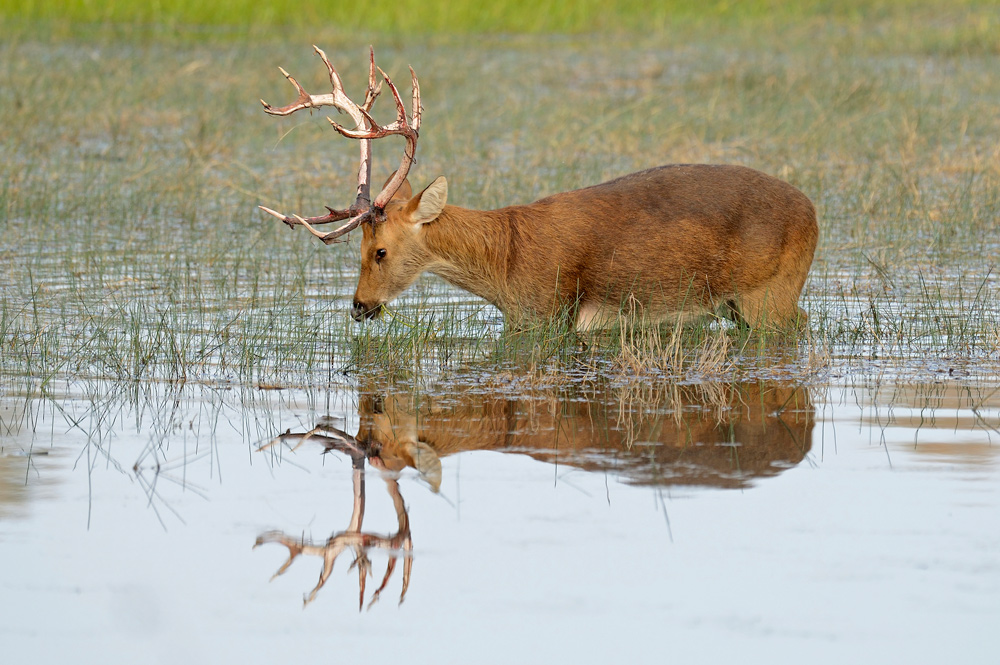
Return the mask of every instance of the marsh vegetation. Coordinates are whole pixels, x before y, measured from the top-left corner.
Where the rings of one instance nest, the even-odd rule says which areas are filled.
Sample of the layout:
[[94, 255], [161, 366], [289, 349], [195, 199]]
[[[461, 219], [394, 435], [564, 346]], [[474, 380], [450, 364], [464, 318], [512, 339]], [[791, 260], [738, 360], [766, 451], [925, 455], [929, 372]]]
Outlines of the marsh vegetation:
[[[256, 213], [258, 202], [307, 213], [343, 203], [352, 188], [354, 146], [331, 131], [322, 114], [276, 121], [263, 115], [255, 99], [282, 99], [288, 94], [278, 64], [319, 86], [322, 78], [308, 48], [209, 37], [196, 43], [162, 40], [144, 44], [110, 39], [41, 41], [17, 34], [4, 42], [2, 101], [4, 107], [0, 250], [6, 273], [0, 292], [3, 375], [45, 384], [55, 378], [90, 376], [121, 380], [235, 381], [244, 384], [313, 384], [366, 368], [446, 371], [480, 362], [492, 369], [511, 343], [528, 346], [531, 364], [569, 355], [576, 340], [558, 330], [541, 330], [527, 343], [507, 337], [496, 311], [429, 277], [381, 323], [358, 327], [345, 315], [358, 264], [354, 245], [325, 247]], [[779, 43], [766, 46], [738, 28], [729, 28], [725, 44], [663, 32], [629, 42], [591, 37], [477, 37], [475, 50], [464, 39], [393, 40], [379, 49], [389, 73], [413, 64], [424, 80], [426, 120], [413, 181], [420, 185], [447, 173], [454, 200], [470, 207], [502, 207], [667, 162], [739, 162], [781, 176], [814, 198], [821, 221], [821, 243], [803, 301], [812, 323], [801, 347], [813, 368], [845, 373], [845, 365], [874, 362], [917, 373], [937, 359], [995, 369], [1000, 341], [996, 270], [1000, 187], [994, 51], [985, 44], [957, 54], [935, 43], [942, 29], [928, 22], [922, 44], [870, 43], [870, 32], [828, 22], [786, 27]], [[635, 343], [629, 330], [587, 346], [590, 360], [627, 357], [652, 344], [635, 366], [666, 357], [677, 330]], [[342, 69], [348, 89], [363, 89], [363, 41], [331, 34], [327, 51]], [[759, 344], [716, 322], [693, 334], [728, 349], [729, 360], [757, 355]], [[375, 179], [394, 167], [392, 146], [376, 148]], [[684, 341], [681, 356], [700, 345]]]

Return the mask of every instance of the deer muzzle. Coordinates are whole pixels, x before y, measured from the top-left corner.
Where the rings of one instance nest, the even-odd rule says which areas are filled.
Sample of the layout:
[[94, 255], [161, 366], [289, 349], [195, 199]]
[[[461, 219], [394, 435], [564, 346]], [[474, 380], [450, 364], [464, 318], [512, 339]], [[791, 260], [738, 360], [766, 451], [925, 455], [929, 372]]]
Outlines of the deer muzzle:
[[368, 305], [359, 301], [354, 301], [351, 310], [351, 316], [355, 321], [360, 322], [366, 319], [370, 319], [378, 317], [382, 311], [382, 305], [378, 304], [371, 306]]

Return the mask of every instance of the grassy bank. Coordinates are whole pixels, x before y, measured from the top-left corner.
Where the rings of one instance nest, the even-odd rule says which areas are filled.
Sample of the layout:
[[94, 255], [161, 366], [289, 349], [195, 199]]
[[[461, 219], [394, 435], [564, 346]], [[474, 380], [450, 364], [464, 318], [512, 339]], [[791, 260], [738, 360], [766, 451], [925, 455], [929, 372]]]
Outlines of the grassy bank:
[[786, 22], [828, 17], [858, 22], [944, 12], [954, 15], [997, 8], [996, 0], [845, 0], [833, 3], [827, 0], [746, 0], [739, 2], [722, 1], [664, 0], [652, 3], [635, 0], [580, 0], [570, 3], [553, 0], [496, 0], [488, 5], [465, 1], [374, 0], [365, 3], [349, 2], [304, 3], [287, 0], [219, 0], [211, 3], [192, 0], [163, 0], [153, 3], [137, 3], [120, 0], [6, 0], [0, 7], [0, 15], [10, 18], [85, 23], [216, 25], [241, 26], [312, 26], [335, 23], [346, 29], [371, 29], [389, 32], [591, 32], [620, 29], [646, 31], [660, 28], [674, 21], [769, 21]]
[[650, 3], [639, 0], [582, 0], [570, 3], [553, 0], [499, 0], [489, 3], [404, 0], [364, 2], [301, 3], [288, 0], [222, 0], [218, 2], [198, 2], [194, 0], [163, 0], [153, 3], [137, 3], [120, 0], [6, 0], [0, 4], [0, 17], [5, 31], [21, 32], [43, 39], [71, 36], [115, 38], [186, 37], [198, 39], [252, 37], [258, 40], [340, 38], [399, 39], [478, 34], [617, 34], [631, 38], [678, 31], [683, 40], [697, 34], [719, 38], [726, 33], [756, 34], [764, 47], [782, 49], [787, 32], [827, 24], [863, 36], [870, 46], [880, 44], [883, 49], [928, 49], [1000, 53], [1000, 2], [996, 0], [805, 0], [796, 3], [785, 0], [708, 1], [672, 0]]

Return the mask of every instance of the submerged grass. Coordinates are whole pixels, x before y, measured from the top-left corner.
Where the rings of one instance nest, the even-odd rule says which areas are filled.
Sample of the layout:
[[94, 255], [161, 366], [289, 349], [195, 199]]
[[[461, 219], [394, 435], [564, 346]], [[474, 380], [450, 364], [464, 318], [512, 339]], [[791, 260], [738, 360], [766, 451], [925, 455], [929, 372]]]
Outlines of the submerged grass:
[[[803, 338], [779, 345], [718, 320], [687, 328], [619, 326], [606, 334], [582, 339], [560, 322], [525, 331], [506, 331], [498, 312], [432, 277], [425, 278], [379, 322], [357, 326], [347, 314], [357, 269], [356, 241], [328, 248], [257, 215], [257, 203], [313, 215], [324, 204], [344, 204], [352, 191], [357, 148], [334, 134], [320, 114], [276, 121], [260, 112], [257, 97], [282, 103], [291, 93], [275, 68], [279, 63], [317, 91], [323, 88], [322, 69], [305, 42], [274, 42], [265, 49], [252, 40], [37, 40], [16, 29], [0, 45], [0, 102], [6, 110], [0, 130], [0, 374], [8, 387], [29, 376], [37, 388], [68, 379], [226, 383], [265, 387], [330, 383], [376, 372], [403, 377], [526, 367], [543, 381], [557, 376], [660, 377], [683, 380], [729, 373], [793, 372], [808, 381], [819, 369], [844, 374], [857, 368], [920, 374], [935, 360], [996, 373], [1000, 365], [997, 220], [1000, 216], [1000, 87], [991, 48], [973, 40], [942, 42], [941, 21], [879, 13], [907, 41], [889, 46], [881, 31], [856, 21], [815, 21], [786, 26], [766, 49], [760, 31], [731, 23], [721, 35], [677, 30], [622, 40], [598, 35], [385, 40], [376, 43], [382, 65], [392, 75], [412, 63], [421, 78], [426, 110], [414, 186], [446, 173], [455, 203], [486, 208], [520, 202], [667, 162], [736, 162], [779, 175], [806, 191], [820, 211], [821, 243], [802, 304], [811, 317]], [[353, 91], [362, 88], [365, 43], [354, 36], [323, 45]], [[376, 145], [376, 179], [395, 167], [401, 145]]]

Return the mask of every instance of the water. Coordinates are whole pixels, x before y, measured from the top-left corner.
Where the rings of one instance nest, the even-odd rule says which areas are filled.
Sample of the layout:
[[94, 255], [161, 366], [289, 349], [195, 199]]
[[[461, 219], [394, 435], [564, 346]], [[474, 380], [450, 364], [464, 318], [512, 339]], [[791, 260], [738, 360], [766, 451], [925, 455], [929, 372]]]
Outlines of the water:
[[[3, 400], [4, 441], [0, 465], [1, 634], [8, 662], [147, 662], [263, 660], [290, 656], [399, 657], [415, 662], [605, 662], [609, 660], [713, 662], [759, 652], [772, 661], [843, 662], [860, 654], [874, 662], [993, 662], [1000, 605], [1000, 474], [996, 437], [1000, 401], [953, 378], [884, 392], [841, 385], [819, 391], [772, 382], [629, 389], [545, 390], [514, 399], [482, 386], [459, 393], [383, 392], [341, 387], [327, 391], [252, 391], [149, 385], [131, 394], [88, 398], [72, 391], [44, 401], [8, 395]], [[344, 546], [327, 579], [303, 609], [323, 570], [322, 552]], [[360, 612], [356, 557], [371, 564]], [[396, 563], [377, 602], [369, 607], [391, 557]], [[270, 582], [292, 551], [281, 542], [307, 548]]]

